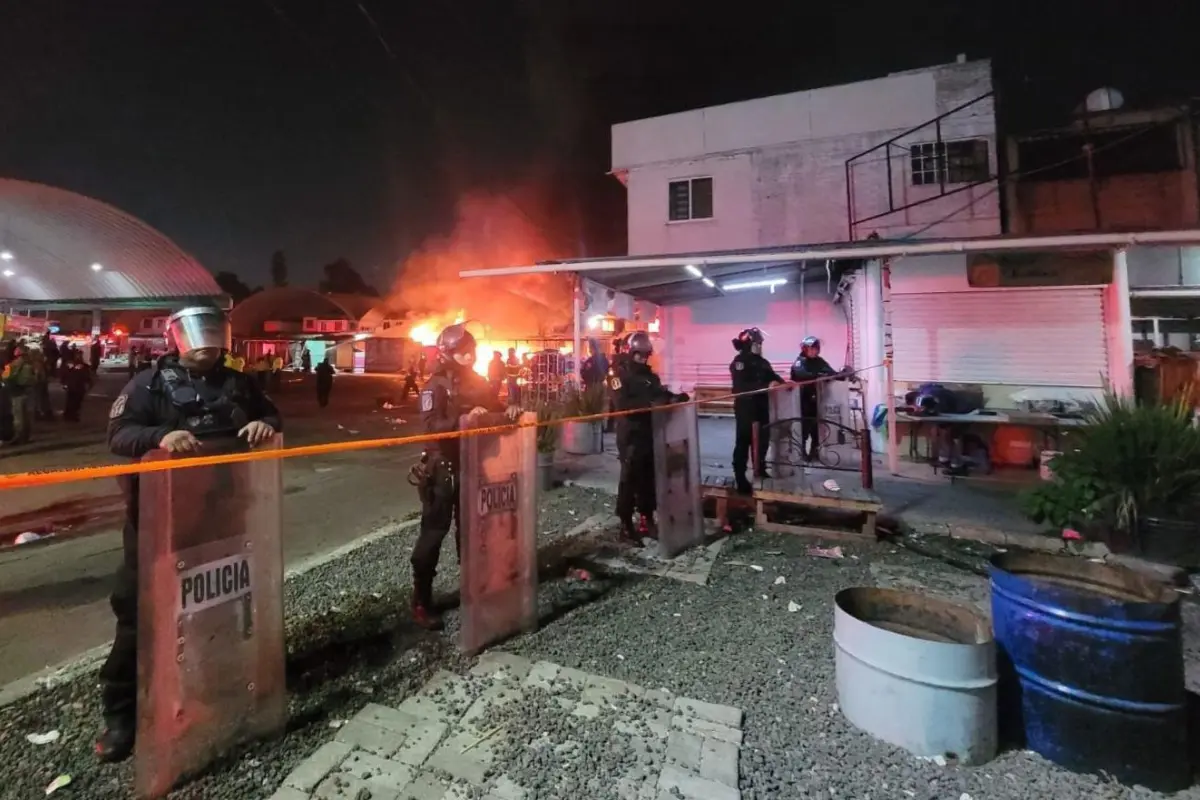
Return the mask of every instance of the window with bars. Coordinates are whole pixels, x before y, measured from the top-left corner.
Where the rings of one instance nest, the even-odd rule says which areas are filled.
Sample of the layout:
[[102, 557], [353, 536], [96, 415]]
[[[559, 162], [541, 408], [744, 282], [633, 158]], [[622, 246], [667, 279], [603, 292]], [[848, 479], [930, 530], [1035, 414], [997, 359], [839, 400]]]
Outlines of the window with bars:
[[913, 186], [964, 184], [983, 182], [990, 179], [989, 152], [987, 139], [972, 139], [946, 142], [929, 142], [910, 145], [910, 158]]
[[669, 221], [681, 221], [713, 218], [713, 179], [709, 177], [701, 177], [669, 182]]

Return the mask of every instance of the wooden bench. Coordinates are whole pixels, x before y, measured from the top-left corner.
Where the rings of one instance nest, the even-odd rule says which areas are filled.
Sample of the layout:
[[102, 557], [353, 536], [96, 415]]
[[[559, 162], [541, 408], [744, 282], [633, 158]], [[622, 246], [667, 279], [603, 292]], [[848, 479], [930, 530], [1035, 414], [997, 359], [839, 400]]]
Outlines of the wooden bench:
[[728, 397], [732, 391], [731, 386], [722, 386], [707, 384], [697, 384], [693, 391], [693, 398], [698, 404], [698, 413], [710, 415], [732, 416], [734, 403], [732, 399]]
[[[759, 479], [754, 482], [754, 493], [750, 496], [737, 494], [735, 481], [732, 477], [718, 476], [705, 476], [702, 481], [702, 497], [716, 500], [716, 516], [724, 525], [727, 521], [730, 507], [753, 508], [756, 528], [767, 531], [856, 539], [867, 538], [872, 540], [876, 539], [876, 519], [883, 506], [882, 501], [874, 491], [857, 487], [841, 487], [839, 491], [831, 491], [825, 488], [821, 479], [804, 476]], [[789, 524], [770, 520], [764, 507], [768, 504], [805, 507], [860, 514], [863, 520], [860, 532], [814, 526]]]

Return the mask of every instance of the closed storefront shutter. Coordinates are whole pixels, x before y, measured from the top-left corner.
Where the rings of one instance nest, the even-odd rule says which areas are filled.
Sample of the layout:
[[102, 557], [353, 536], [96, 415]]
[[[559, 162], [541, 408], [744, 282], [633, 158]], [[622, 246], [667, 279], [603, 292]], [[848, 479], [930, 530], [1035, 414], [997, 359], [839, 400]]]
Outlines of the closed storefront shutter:
[[1107, 349], [1101, 288], [980, 291], [895, 295], [891, 296], [893, 341], [895, 346], [895, 377], [897, 381], [1018, 385], [1023, 386], [1101, 387], [1107, 374]]

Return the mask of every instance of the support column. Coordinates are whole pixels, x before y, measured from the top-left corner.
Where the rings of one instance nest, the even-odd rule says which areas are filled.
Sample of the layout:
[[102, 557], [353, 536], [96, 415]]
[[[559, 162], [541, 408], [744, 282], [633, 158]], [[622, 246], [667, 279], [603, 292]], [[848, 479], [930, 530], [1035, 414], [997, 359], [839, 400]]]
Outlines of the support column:
[[575, 379], [578, 387], [582, 388], [582, 372], [583, 356], [581, 350], [581, 293], [582, 289], [580, 276], [576, 275], [574, 280], [573, 299], [573, 353], [575, 368]]
[[[861, 368], [876, 366], [884, 362], [883, 331], [884, 325], [882, 303], [882, 270], [880, 260], [868, 260], [865, 265], [861, 280], [862, 290], [857, 296], [861, 299], [861, 305], [857, 307], [855, 316], [860, 335], [862, 363], [855, 366]], [[885, 404], [886, 392], [886, 372], [880, 368], [863, 374], [862, 378], [865, 384], [863, 413], [869, 425], [876, 408]], [[877, 433], [872, 429], [872, 450], [878, 454], [886, 451], [885, 430]]]
[[1119, 394], [1129, 396], [1133, 394], [1133, 337], [1129, 282], [1126, 253], [1123, 249], [1115, 252], [1113, 258], [1113, 281], [1106, 287], [1104, 301], [1104, 318], [1108, 355], [1108, 380], [1113, 390]]
[[91, 334], [94, 338], [101, 334], [102, 321], [101, 314], [101, 309], [97, 308], [93, 308], [91, 311]]
[[898, 427], [896, 413], [894, 368], [894, 347], [892, 333], [891, 302], [891, 258], [884, 258], [881, 267], [881, 301], [883, 324], [883, 352], [886, 374], [885, 399], [887, 410], [887, 430], [888, 438], [887, 455], [889, 472], [893, 475], [899, 475], [898, 462], [899, 446]]

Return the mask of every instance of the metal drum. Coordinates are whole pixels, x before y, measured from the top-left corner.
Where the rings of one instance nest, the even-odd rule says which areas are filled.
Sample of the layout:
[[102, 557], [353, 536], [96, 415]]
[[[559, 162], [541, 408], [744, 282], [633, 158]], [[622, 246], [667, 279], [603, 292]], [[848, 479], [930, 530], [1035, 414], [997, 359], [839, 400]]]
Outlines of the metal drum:
[[867, 733], [922, 757], [943, 756], [970, 765], [986, 763], [995, 756], [998, 746], [995, 656], [994, 645], [987, 621], [971, 610], [919, 594], [888, 589], [864, 587], [843, 590], [836, 595], [834, 635], [836, 680], [839, 704], [848, 721]]
[[1063, 767], [1082, 772], [1106, 772], [1121, 781], [1165, 792], [1179, 791], [1191, 784], [1179, 595], [1173, 590], [1133, 570], [1061, 556], [1007, 553], [991, 558], [992, 609], [1001, 678], [1001, 714], [1004, 734]]

